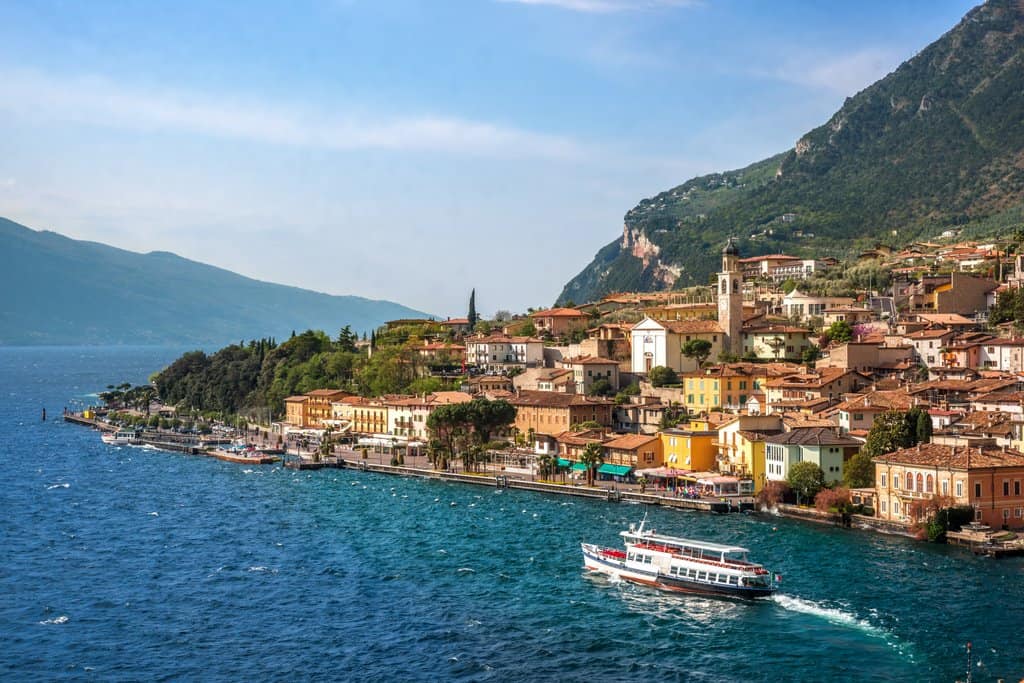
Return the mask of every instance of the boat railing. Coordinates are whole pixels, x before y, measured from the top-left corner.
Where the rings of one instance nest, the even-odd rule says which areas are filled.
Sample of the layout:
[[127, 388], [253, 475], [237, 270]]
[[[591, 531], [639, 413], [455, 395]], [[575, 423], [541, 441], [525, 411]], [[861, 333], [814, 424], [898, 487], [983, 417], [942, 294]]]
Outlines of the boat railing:
[[698, 557], [684, 553], [678, 552], [679, 549], [668, 546], [645, 543], [638, 543], [633, 546], [637, 548], [667, 553], [677, 558], [709, 565], [737, 569], [744, 569], [753, 570], [757, 573], [763, 573], [759, 569], [766, 573], [760, 565], [731, 558], [726, 558], [724, 560], [714, 560], [707, 558]]

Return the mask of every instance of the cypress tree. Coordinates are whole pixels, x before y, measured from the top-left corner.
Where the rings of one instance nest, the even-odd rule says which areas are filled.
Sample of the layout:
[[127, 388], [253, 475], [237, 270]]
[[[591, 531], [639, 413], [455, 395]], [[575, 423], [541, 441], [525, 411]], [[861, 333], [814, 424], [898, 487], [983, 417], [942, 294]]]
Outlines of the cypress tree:
[[475, 287], [471, 292], [467, 317], [468, 323], [470, 330], [474, 329], [478, 321], [479, 317], [476, 311], [475, 302]]

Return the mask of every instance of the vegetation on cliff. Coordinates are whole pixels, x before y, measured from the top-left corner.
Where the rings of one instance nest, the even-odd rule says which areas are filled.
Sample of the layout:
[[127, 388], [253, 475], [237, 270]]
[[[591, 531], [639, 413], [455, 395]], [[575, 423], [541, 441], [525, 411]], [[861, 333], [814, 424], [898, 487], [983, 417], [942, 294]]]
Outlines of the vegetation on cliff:
[[965, 235], [994, 234], [1020, 222], [1024, 198], [1024, 6], [1014, 0], [992, 0], [968, 13], [960, 24], [884, 78], [850, 98], [826, 123], [803, 136], [791, 150], [739, 170], [702, 176], [641, 202], [625, 216], [626, 234], [643, 234], [652, 245], [646, 266], [618, 240], [601, 249], [592, 263], [567, 284], [558, 300], [588, 301], [612, 291], [661, 288], [655, 274], [667, 264], [682, 269], [675, 286], [703, 285], [718, 266], [707, 254], [716, 253], [729, 236], [738, 236], [743, 254], [784, 253], [842, 257], [880, 241], [901, 244], [933, 235], [952, 225], [963, 229]]

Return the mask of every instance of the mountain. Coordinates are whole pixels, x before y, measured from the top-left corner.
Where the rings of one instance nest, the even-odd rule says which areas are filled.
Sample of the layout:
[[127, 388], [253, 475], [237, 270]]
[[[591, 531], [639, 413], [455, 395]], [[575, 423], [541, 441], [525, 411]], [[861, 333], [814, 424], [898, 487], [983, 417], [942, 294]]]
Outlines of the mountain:
[[222, 269], [188, 260], [167, 252], [136, 253], [93, 242], [73, 240], [53, 232], [36, 231], [0, 217], [0, 288], [7, 293], [0, 302], [0, 345], [69, 344], [120, 344], [213, 345], [271, 336], [283, 341], [293, 330], [322, 329], [333, 336], [346, 323], [358, 331], [370, 330], [391, 319], [426, 316], [422, 313], [395, 303], [352, 296], [336, 296], [254, 280]]
[[845, 256], [881, 241], [901, 244], [935, 235], [954, 225], [967, 235], [993, 234], [1024, 221], [1024, 1], [993, 0], [970, 11], [958, 25], [887, 76], [847, 100], [828, 122], [802, 136], [792, 149], [742, 169], [698, 177], [640, 203], [626, 214], [623, 236], [599, 250], [593, 262], [566, 285], [557, 302], [593, 300], [611, 291], [664, 289], [705, 283], [717, 267], [716, 255], [729, 236], [737, 236], [743, 255], [775, 253]]

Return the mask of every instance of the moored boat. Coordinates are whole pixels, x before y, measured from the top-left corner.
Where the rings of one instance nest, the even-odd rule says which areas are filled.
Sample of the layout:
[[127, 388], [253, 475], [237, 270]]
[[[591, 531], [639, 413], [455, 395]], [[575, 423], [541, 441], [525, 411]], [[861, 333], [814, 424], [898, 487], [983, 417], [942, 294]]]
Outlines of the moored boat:
[[138, 444], [141, 443], [140, 435], [139, 431], [122, 429], [114, 432], [106, 432], [101, 435], [101, 440], [108, 445], [117, 445], [117, 446]]
[[719, 544], [657, 534], [653, 529], [645, 529], [646, 519], [638, 527], [631, 525], [629, 531], [619, 532], [625, 541], [625, 550], [585, 543], [581, 544], [586, 568], [606, 575], [619, 577], [623, 580], [668, 591], [745, 598], [755, 598], [769, 596], [776, 590], [779, 577], [774, 575], [762, 566], [747, 559], [748, 550], [742, 547]]

